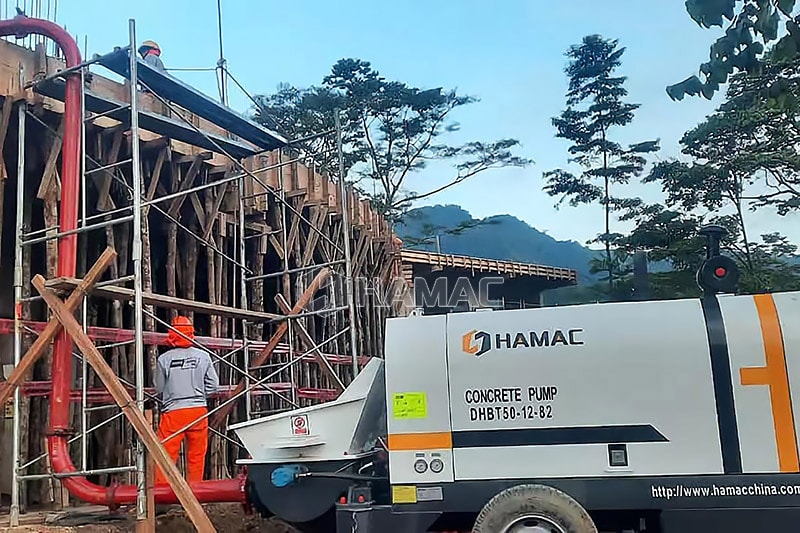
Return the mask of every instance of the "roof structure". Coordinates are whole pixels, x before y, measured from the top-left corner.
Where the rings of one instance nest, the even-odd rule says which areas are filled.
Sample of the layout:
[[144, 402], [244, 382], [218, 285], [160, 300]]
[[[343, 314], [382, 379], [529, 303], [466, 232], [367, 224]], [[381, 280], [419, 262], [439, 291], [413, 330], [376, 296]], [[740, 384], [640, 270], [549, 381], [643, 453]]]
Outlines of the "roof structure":
[[[137, 78], [141, 84], [170, 101], [202, 117], [251, 143], [264, 151], [277, 149], [287, 145], [289, 141], [279, 134], [249, 120], [230, 108], [213, 99], [175, 77], [157, 70], [137, 57]], [[99, 59], [98, 63], [126, 79], [130, 79], [129, 52], [126, 47]]]

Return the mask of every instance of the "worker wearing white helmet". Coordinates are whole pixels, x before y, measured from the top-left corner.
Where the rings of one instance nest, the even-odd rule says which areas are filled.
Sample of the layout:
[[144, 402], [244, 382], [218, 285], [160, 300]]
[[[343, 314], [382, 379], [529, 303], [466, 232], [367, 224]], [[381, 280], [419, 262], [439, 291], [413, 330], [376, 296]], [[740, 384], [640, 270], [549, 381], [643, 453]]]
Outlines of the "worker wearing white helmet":
[[150, 40], [145, 40], [139, 48], [138, 51], [145, 63], [162, 72], [166, 72], [165, 66], [160, 57], [161, 53], [161, 50], [158, 44], [154, 41]]

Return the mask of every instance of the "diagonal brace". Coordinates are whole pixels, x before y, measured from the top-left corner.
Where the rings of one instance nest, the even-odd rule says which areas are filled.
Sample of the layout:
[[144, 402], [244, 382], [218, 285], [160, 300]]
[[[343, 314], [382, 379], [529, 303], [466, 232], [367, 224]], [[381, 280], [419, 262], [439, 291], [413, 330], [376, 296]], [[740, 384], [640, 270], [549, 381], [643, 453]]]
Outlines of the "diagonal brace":
[[216, 533], [216, 530], [179, 470], [161, 445], [158, 438], [142, 412], [93, 343], [64, 303], [55, 293], [46, 287], [45, 280], [41, 275], [36, 275], [32, 282], [65, 330], [70, 335], [77, 346], [93, 368], [139, 435], [156, 464], [161, 468], [174, 492], [197, 530], [202, 533]]
[[[329, 377], [333, 383], [335, 388], [341, 393], [344, 389], [344, 385], [326, 357], [322, 352], [317, 344], [299, 320], [293, 324], [298, 334], [307, 346], [308, 350], [312, 350], [314, 356], [318, 363]], [[292, 310], [284, 296], [279, 293], [274, 298], [281, 311], [287, 315], [292, 314]]]
[[[15, 390], [26, 379], [27, 375], [58, 333], [60, 332], [62, 327], [57, 318], [52, 317], [44, 329], [11, 373], [7, 381], [0, 383], [0, 405], [4, 404], [13, 394]], [[117, 255], [113, 248], [107, 247], [103, 253], [87, 273], [83, 279], [72, 292], [65, 303], [65, 309], [70, 315], [74, 312], [94, 285], [102, 276]]]

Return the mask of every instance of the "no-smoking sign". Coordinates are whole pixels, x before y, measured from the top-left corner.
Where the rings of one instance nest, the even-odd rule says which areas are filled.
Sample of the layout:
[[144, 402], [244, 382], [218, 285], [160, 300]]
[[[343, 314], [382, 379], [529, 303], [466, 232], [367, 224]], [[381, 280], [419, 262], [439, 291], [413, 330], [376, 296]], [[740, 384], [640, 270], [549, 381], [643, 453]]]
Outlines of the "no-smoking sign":
[[291, 417], [292, 435], [309, 435], [309, 430], [308, 415], [296, 415]]

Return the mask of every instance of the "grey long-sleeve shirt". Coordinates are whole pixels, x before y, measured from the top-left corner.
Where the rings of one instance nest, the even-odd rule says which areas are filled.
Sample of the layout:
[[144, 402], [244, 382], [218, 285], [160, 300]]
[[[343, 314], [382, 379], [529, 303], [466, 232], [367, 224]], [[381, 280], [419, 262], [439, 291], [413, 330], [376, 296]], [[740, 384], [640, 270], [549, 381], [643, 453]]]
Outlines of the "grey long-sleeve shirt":
[[143, 61], [147, 64], [153, 67], [163, 73], [167, 73], [163, 62], [160, 57], [154, 54], [149, 54], [144, 57]]
[[187, 348], [174, 348], [161, 355], [158, 360], [155, 383], [157, 393], [161, 396], [162, 408], [165, 412], [177, 409], [195, 407], [205, 407], [209, 396], [219, 389], [219, 378], [209, 354], [195, 347]]

